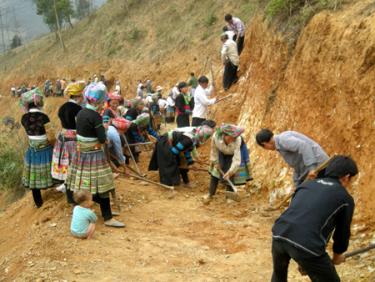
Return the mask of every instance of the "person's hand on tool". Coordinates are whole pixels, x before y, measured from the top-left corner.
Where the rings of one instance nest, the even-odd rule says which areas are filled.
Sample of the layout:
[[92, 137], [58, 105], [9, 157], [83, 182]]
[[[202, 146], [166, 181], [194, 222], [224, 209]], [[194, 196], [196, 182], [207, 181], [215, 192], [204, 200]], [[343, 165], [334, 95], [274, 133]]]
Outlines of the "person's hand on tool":
[[228, 172], [224, 174], [223, 179], [226, 180], [230, 180], [231, 176], [232, 178], [233, 173], [229, 171]]
[[338, 265], [344, 262], [345, 262], [346, 258], [344, 254], [338, 254], [334, 253], [333, 256], [332, 260], [333, 264]]
[[303, 276], [307, 276], [307, 274], [300, 265], [298, 265], [298, 269], [299, 273]]
[[311, 172], [310, 170], [306, 178], [309, 180], [311, 180], [316, 179], [318, 174], [315, 170], [311, 170]]

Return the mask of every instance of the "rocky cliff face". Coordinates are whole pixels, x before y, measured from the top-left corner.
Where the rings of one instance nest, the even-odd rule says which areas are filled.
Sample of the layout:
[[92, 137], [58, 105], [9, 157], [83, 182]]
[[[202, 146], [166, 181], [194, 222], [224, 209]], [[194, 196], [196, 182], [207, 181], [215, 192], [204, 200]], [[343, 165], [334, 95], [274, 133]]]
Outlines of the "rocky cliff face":
[[349, 154], [358, 162], [360, 173], [352, 188], [357, 204], [356, 216], [362, 218], [373, 215], [374, 209], [374, 193], [375, 185], [373, 172], [374, 166], [375, 98], [374, 82], [375, 68], [375, 5], [370, 1], [363, 1], [337, 12], [324, 12], [315, 16], [304, 29], [297, 42], [295, 49], [291, 52], [281, 36], [271, 30], [258, 19], [253, 20], [247, 33], [246, 49], [241, 65], [244, 75], [236, 91], [239, 99], [244, 99], [239, 104], [241, 111], [238, 121], [245, 127], [253, 153], [254, 174], [268, 190], [292, 185], [281, 168], [284, 164], [276, 154], [259, 149], [254, 143], [254, 135], [261, 127], [267, 127], [276, 131], [293, 130], [303, 132], [321, 144], [329, 154]]

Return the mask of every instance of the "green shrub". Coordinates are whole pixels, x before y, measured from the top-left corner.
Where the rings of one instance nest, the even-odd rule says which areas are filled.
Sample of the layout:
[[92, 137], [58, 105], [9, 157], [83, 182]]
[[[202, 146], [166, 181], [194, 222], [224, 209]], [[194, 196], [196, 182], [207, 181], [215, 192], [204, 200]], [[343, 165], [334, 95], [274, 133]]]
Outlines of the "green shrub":
[[9, 133], [1, 132], [0, 141], [0, 189], [4, 191], [8, 192], [14, 195], [18, 195], [23, 194], [25, 190], [22, 185], [23, 156], [26, 146], [25, 142], [19, 140], [23, 140], [23, 137], [17, 136], [14, 138], [16, 134], [12, 131]]
[[217, 22], [217, 18], [213, 12], [211, 12], [207, 17], [205, 21], [206, 26], [209, 27], [213, 25]]

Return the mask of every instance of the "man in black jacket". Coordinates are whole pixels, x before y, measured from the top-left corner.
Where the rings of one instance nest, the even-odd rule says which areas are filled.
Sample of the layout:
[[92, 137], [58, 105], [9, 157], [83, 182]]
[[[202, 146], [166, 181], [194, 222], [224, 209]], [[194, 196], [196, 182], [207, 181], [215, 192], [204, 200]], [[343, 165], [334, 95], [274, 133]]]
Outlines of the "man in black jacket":
[[[272, 229], [273, 237], [272, 247], [273, 265], [273, 271], [272, 282], [287, 282], [288, 266], [291, 259], [295, 260], [303, 271], [309, 276], [312, 281], [321, 282], [332, 282], [341, 281], [334, 266], [345, 261], [344, 253], [348, 247], [350, 235], [350, 229], [354, 208], [354, 200], [348, 192], [352, 179], [358, 172], [357, 164], [349, 157], [345, 156], [336, 156], [330, 161], [323, 178], [305, 182], [298, 186], [289, 207], [276, 221]], [[333, 232], [333, 256], [332, 261], [326, 251], [326, 247]]]

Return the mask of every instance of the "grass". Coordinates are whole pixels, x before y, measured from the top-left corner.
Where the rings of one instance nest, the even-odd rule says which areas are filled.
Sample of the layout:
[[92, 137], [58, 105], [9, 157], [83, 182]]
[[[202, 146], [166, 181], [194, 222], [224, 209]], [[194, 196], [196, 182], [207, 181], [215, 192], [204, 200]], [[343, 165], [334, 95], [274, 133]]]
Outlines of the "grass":
[[[21, 178], [22, 180], [23, 160], [23, 154], [26, 147], [25, 141], [19, 141], [24, 139], [16, 134], [14, 134], [14, 130], [9, 132], [3, 131], [0, 136], [0, 168], [1, 166], [0, 175], [0, 190], [9, 194], [13, 198], [17, 198], [23, 195], [25, 191], [22, 185]], [[14, 139], [15, 135], [18, 136]]]

